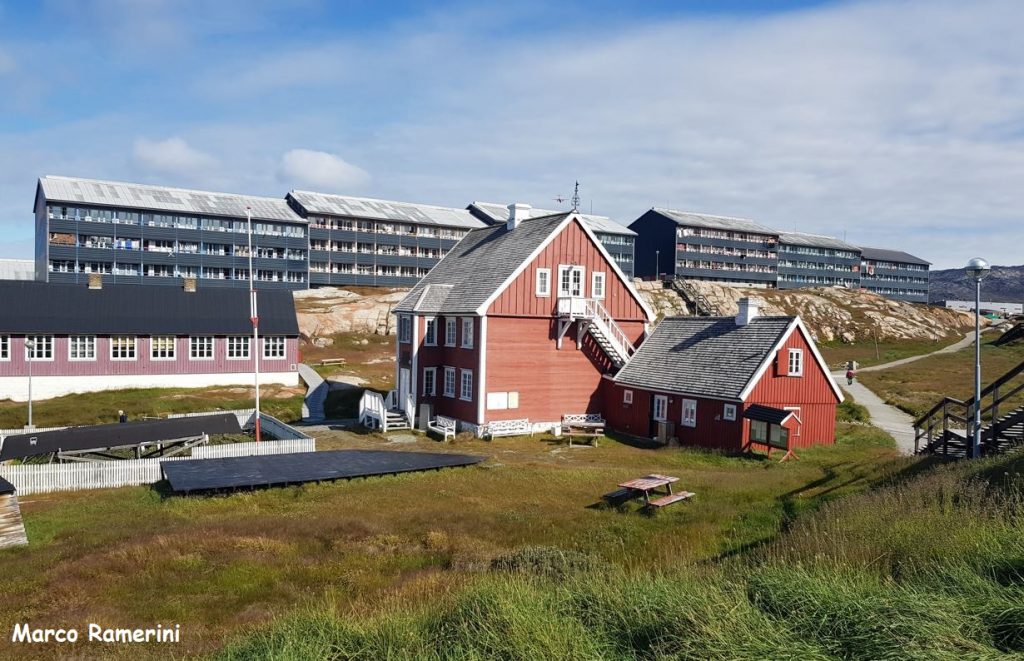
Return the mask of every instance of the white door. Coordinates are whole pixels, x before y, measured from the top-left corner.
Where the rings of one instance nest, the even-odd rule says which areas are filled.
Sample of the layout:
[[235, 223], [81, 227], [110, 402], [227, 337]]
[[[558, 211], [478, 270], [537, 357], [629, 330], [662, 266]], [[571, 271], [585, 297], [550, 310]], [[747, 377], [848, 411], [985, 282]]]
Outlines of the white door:
[[653, 414], [653, 418], [655, 421], [662, 422], [667, 420], [667, 396], [655, 395], [654, 399]]
[[581, 266], [561, 266], [559, 276], [559, 297], [583, 297], [583, 286], [585, 269]]
[[411, 394], [411, 387], [410, 370], [406, 368], [400, 368], [399, 393], [400, 399], [398, 403], [399, 407], [403, 406], [407, 396]]

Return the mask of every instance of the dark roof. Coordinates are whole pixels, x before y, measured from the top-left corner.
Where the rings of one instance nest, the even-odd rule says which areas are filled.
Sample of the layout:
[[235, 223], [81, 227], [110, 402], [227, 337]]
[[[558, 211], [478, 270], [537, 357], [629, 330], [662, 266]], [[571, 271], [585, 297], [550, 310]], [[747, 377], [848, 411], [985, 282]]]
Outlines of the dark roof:
[[697, 227], [773, 235], [777, 235], [778, 231], [748, 219], [724, 216], [654, 207], [653, 211], [671, 220], [681, 226]]
[[734, 317], [670, 317], [664, 319], [615, 377], [617, 383], [646, 389], [726, 399], [739, 399], [742, 392], [766, 357], [794, 321], [795, 317], [757, 317], [745, 326], [737, 326]]
[[[186, 292], [182, 288], [164, 285], [137, 285], [105, 286], [101, 289], [90, 289], [85, 285], [72, 285], [19, 281], [1, 281], [0, 298], [4, 306], [4, 314], [0, 316], [0, 333], [179, 335], [197, 334], [240, 335], [251, 333], [249, 292], [239, 288], [204, 289], [201, 284], [196, 292]], [[262, 290], [257, 293], [261, 333], [276, 335], [298, 335], [298, 326], [292, 293], [282, 290]]]
[[0, 477], [0, 495], [12, 494], [16, 492], [16, 487], [8, 481], [2, 477]]
[[781, 232], [779, 240], [780, 244], [818, 247], [855, 252], [861, 252], [860, 248], [854, 245], [830, 236], [799, 232]]
[[862, 259], [874, 261], [885, 261], [906, 263], [924, 265], [931, 265], [931, 263], [922, 259], [905, 252], [895, 250], [867, 247], [861, 246]]
[[398, 312], [452, 313], [474, 313], [532, 254], [570, 214], [560, 213], [556, 215], [523, 220], [515, 230], [508, 230], [505, 224], [472, 230], [426, 275], [394, 309]]
[[76, 451], [120, 447], [198, 436], [204, 434], [236, 434], [242, 431], [235, 413], [225, 413], [200, 416], [76, 427], [52, 431], [18, 434], [5, 437], [0, 452], [0, 460], [16, 459], [59, 451]]
[[752, 420], [757, 420], [767, 422], [773, 424], [781, 424], [795, 412], [767, 406], [754, 404], [747, 407], [742, 416]]

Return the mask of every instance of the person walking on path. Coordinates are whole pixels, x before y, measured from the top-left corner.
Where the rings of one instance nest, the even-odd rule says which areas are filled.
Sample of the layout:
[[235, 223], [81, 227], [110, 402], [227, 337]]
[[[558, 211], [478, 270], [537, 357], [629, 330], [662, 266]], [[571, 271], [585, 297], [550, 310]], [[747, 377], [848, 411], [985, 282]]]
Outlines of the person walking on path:
[[853, 385], [856, 374], [855, 369], [857, 364], [853, 361], [849, 361], [847, 365], [847, 370], [845, 375], [847, 380], [848, 385]]

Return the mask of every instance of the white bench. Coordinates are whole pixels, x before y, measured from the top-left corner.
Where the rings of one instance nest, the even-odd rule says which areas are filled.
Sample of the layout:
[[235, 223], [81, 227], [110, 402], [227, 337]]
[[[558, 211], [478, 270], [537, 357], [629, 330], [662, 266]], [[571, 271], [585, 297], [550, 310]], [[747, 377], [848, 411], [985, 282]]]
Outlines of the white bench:
[[496, 421], [488, 424], [486, 428], [486, 436], [492, 438], [503, 436], [516, 436], [528, 434], [532, 436], [533, 432], [531, 422], [527, 419]]
[[449, 437], [454, 438], [456, 431], [456, 420], [445, 416], [438, 415], [433, 419], [428, 421], [427, 427], [428, 431], [432, 431], [441, 435], [444, 441], [447, 441]]
[[605, 419], [599, 414], [567, 414], [562, 416], [562, 430], [567, 436], [569, 445], [571, 447], [574, 439], [581, 439], [590, 444], [596, 445], [597, 441], [604, 433]]

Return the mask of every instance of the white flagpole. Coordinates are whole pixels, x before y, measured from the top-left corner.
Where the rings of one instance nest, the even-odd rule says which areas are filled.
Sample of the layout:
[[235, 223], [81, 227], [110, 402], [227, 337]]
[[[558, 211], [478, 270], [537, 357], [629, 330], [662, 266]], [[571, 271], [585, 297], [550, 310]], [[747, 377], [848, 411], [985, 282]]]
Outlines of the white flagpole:
[[259, 348], [257, 293], [254, 284], [252, 233], [252, 223], [251, 208], [247, 206], [248, 238], [248, 253], [250, 296], [250, 308], [253, 331], [253, 351], [255, 394], [255, 409], [254, 424], [255, 440], [258, 444], [261, 439], [259, 368]]

